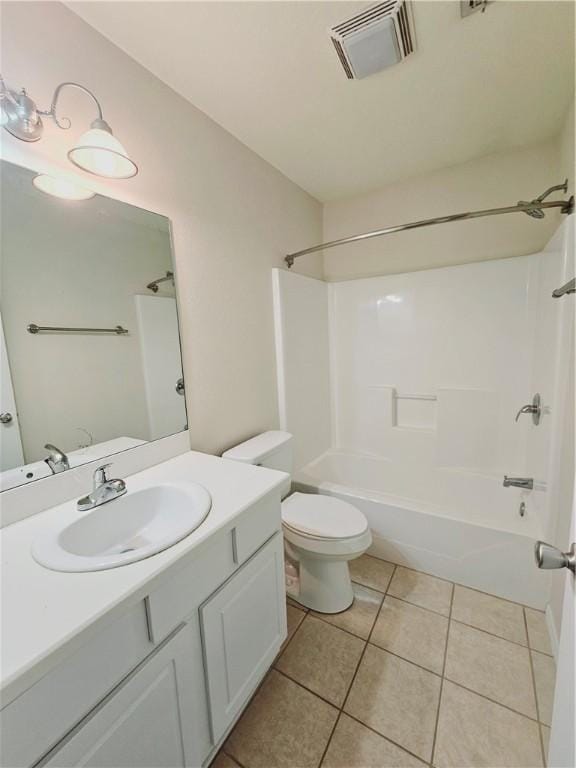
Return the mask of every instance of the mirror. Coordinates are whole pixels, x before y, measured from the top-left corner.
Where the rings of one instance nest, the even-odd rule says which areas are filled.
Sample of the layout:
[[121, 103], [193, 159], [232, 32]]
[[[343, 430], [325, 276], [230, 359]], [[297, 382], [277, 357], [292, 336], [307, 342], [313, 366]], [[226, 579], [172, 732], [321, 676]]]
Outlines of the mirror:
[[46, 194], [32, 185], [35, 173], [3, 161], [0, 168], [1, 199], [0, 310], [0, 489], [5, 490], [186, 429], [186, 417], [169, 220], [164, 217], [100, 195], [81, 201], [68, 201]]

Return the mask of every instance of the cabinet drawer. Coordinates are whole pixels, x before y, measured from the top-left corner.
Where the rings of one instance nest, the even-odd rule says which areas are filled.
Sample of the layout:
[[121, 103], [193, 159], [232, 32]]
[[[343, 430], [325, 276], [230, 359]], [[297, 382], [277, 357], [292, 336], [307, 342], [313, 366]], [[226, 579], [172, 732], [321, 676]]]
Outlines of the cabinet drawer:
[[147, 599], [147, 605], [150, 633], [154, 643], [158, 643], [188, 617], [193, 610], [197, 607], [225, 581], [237, 569], [233, 554], [232, 533], [228, 532], [216, 534], [213, 541], [209, 541], [200, 551], [191, 553], [189, 562], [178, 569], [174, 575], [150, 593]]
[[42, 765], [48, 768], [73, 768], [79, 766], [98, 768], [169, 768], [199, 765], [194, 742], [195, 700], [196, 693], [193, 668], [189, 652], [191, 628], [184, 626], [96, 708], [48, 757]]
[[218, 743], [272, 663], [286, 635], [286, 615], [282, 535], [278, 533], [212, 597], [201, 607], [200, 615], [213, 743]]
[[2, 766], [30, 766], [49, 750], [153, 649], [149, 639], [145, 606], [143, 600], [111, 625], [106, 628], [1, 711], [2, 744], [0, 761]]
[[242, 564], [255, 552], [276, 532], [281, 530], [281, 507], [280, 490], [267, 495], [254, 504], [251, 508], [241, 515], [233, 531], [234, 554], [235, 560], [238, 564]]

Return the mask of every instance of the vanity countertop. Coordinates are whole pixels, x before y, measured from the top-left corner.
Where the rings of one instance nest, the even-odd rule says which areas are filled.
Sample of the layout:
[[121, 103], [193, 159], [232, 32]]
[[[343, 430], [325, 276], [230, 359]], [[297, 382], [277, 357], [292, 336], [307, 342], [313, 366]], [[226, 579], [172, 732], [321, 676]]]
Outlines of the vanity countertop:
[[149, 558], [110, 570], [76, 573], [67, 573], [48, 570], [36, 562], [31, 555], [31, 542], [56, 525], [79, 517], [74, 501], [69, 501], [0, 530], [0, 549], [2, 553], [0, 692], [5, 705], [33, 684], [65, 656], [84, 643], [107, 622], [114, 619], [129, 606], [144, 598], [152, 586], [156, 586], [167, 569], [230, 522], [245, 509], [269, 492], [279, 488], [287, 477], [284, 473], [234, 462], [198, 452], [189, 452], [127, 477], [128, 491], [162, 483], [194, 481], [204, 486], [213, 497], [209, 516], [198, 528], [177, 544]]

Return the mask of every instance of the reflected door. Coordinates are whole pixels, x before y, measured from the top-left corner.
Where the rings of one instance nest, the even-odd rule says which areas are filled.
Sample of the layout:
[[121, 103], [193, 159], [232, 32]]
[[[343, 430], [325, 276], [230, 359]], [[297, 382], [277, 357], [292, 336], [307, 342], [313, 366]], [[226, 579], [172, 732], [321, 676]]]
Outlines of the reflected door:
[[17, 411], [9, 365], [2, 322], [0, 316], [0, 470], [4, 471], [24, 464], [24, 460]]
[[177, 385], [182, 376], [181, 358], [180, 353], [176, 300], [171, 297], [137, 295], [135, 299], [138, 322], [150, 436], [152, 440], [186, 429], [185, 401], [182, 387]]

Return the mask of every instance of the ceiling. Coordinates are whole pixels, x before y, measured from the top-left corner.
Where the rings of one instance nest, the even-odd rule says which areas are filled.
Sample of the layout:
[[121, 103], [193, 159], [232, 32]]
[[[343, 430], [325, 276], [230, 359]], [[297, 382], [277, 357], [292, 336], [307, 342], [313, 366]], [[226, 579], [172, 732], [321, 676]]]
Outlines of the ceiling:
[[574, 6], [572, 2], [499, 0], [489, 5], [486, 12], [461, 19], [458, 1], [414, 1], [417, 51], [398, 65], [360, 81], [348, 81], [327, 36], [327, 28], [372, 4], [326, 0], [322, 2], [68, 2], [70, 8], [127, 53], [317, 199], [327, 201], [362, 194], [390, 183], [495, 152], [536, 143], [557, 136], [574, 93]]

